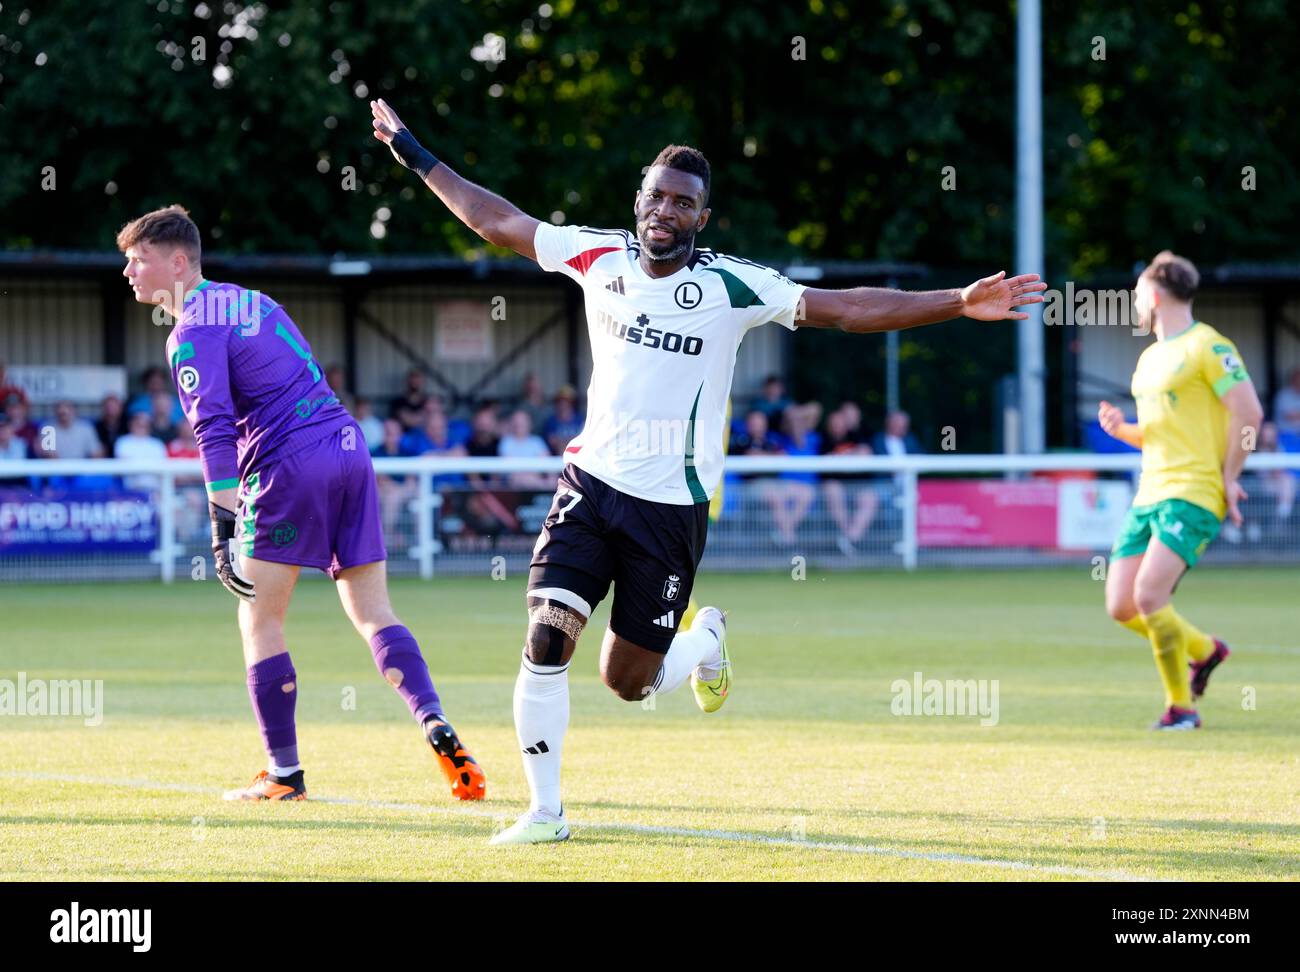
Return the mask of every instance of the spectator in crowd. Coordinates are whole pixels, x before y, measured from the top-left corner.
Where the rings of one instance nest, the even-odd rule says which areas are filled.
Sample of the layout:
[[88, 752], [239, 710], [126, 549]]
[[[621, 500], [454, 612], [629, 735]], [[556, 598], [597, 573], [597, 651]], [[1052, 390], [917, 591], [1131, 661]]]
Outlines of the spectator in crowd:
[[0, 403], [6, 403], [11, 396], [15, 396], [25, 403], [29, 400], [24, 389], [10, 381], [7, 374], [7, 367], [5, 361], [0, 361]]
[[[167, 448], [161, 440], [152, 433], [150, 412], [136, 411], [129, 416], [127, 433], [119, 437], [115, 442], [113, 455], [120, 459], [141, 459], [164, 460], [167, 455]], [[160, 480], [157, 475], [138, 474], [122, 477], [125, 488], [132, 491], [153, 492], [159, 489]]]
[[[176, 477], [177, 491], [177, 528], [180, 536], [195, 541], [207, 535], [210, 525], [207, 501], [207, 493], [201, 474], [194, 476], [180, 476]], [[192, 427], [187, 420], [183, 419], [176, 427], [176, 437], [165, 445], [166, 452], [169, 459], [196, 459], [201, 458]]]
[[[865, 481], [871, 478], [871, 473], [845, 473], [828, 476], [823, 483], [823, 491], [831, 517], [838, 528], [837, 546], [844, 555], [851, 556], [856, 552], [855, 545], [861, 541], [869, 529], [879, 507], [880, 497], [874, 485]], [[825, 433], [820, 449], [821, 455], [850, 456], [872, 455], [872, 450], [852, 428], [854, 411], [845, 405], [828, 414], [825, 423]], [[852, 502], [853, 512], [848, 511]]]
[[183, 414], [178, 420], [175, 416], [173, 406], [177, 401], [176, 394], [158, 393], [153, 396], [151, 409], [153, 434], [165, 444], [171, 441], [176, 435], [176, 428], [179, 422], [184, 420]]
[[[796, 532], [810, 510], [816, 497], [817, 475], [810, 472], [785, 472], [779, 474], [777, 481], [770, 484], [766, 492], [775, 527], [772, 537], [777, 546], [790, 547], [797, 543]], [[789, 405], [784, 411], [784, 424], [782, 440], [783, 453], [794, 456], [817, 456], [821, 439], [814, 430], [820, 418], [821, 406], [814, 402], [801, 405]]]
[[124, 406], [121, 398], [115, 394], [110, 393], [102, 399], [99, 418], [95, 421], [95, 430], [106, 455], [115, 455], [114, 446], [117, 439], [128, 431]]
[[30, 418], [30, 408], [25, 394], [10, 394], [4, 400], [4, 414], [8, 419], [15, 437], [24, 443], [29, 457], [39, 456], [37, 445], [40, 430]]
[[1293, 435], [1300, 435], [1300, 368], [1294, 368], [1290, 374], [1288, 384], [1277, 392], [1274, 402], [1274, 419], [1280, 431]]
[[182, 420], [175, 428], [176, 436], [164, 445], [168, 458], [179, 459], [194, 459], [201, 458], [192, 427], [187, 420]]
[[515, 406], [516, 410], [523, 410], [528, 414], [533, 430], [543, 429], [550, 414], [550, 406], [546, 398], [541, 381], [535, 373], [528, 373], [524, 379], [522, 392]]
[[435, 456], [464, 455], [466, 450], [453, 440], [450, 433], [450, 425], [446, 413], [440, 410], [432, 409], [426, 411], [424, 426], [407, 432], [401, 437], [400, 446], [401, 454], [407, 456], [431, 455]]
[[[542, 438], [534, 434], [530, 414], [525, 408], [519, 407], [507, 419], [505, 430], [498, 443], [498, 455], [511, 458], [549, 458], [552, 453]], [[553, 490], [556, 485], [556, 475], [539, 472], [514, 472], [507, 478], [511, 488], [525, 490]]]
[[779, 437], [770, 431], [767, 413], [757, 409], [747, 413], [743, 430], [732, 437], [729, 447], [730, 455], [774, 455], [783, 454], [783, 448]]
[[910, 432], [910, 416], [905, 412], [900, 410], [891, 412], [887, 415], [884, 430], [874, 436], [871, 443], [874, 454], [898, 456], [923, 453], [920, 443]]
[[404, 391], [392, 401], [390, 416], [402, 423], [404, 429], [409, 431], [423, 424], [423, 412], [429, 397], [425, 390], [425, 374], [415, 367], [406, 372]]
[[363, 434], [368, 451], [373, 455], [376, 448], [384, 442], [384, 421], [373, 414], [373, 402], [368, 398], [357, 397], [354, 403], [353, 414]]
[[173, 427], [184, 418], [184, 413], [176, 393], [166, 372], [157, 366], [149, 366], [142, 374], [143, 391], [130, 400], [126, 408], [127, 414], [137, 411], [153, 412], [155, 396], [163, 394], [168, 396], [171, 408], [171, 414], [166, 426]]
[[351, 393], [347, 386], [346, 373], [342, 365], [337, 363], [332, 363], [326, 367], [324, 375], [331, 390], [345, 408], [350, 412], [354, 413], [355, 402]]
[[[1297, 481], [1294, 473], [1287, 469], [1271, 469], [1259, 471], [1264, 493], [1276, 502], [1276, 510], [1278, 518], [1283, 521], [1288, 520], [1294, 507], [1297, 491]], [[1257, 451], [1261, 453], [1276, 453], [1282, 451], [1279, 441], [1279, 427], [1275, 422], [1267, 421], [1261, 424], [1257, 446]]]
[[580, 433], [584, 425], [584, 417], [577, 411], [577, 396], [575, 391], [570, 385], [563, 385], [557, 393], [554, 400], [554, 409], [542, 427], [544, 438], [553, 455], [562, 455], [569, 442]]
[[790, 404], [782, 379], [777, 374], [771, 374], [764, 381], [760, 397], [755, 400], [751, 406], [750, 411], [761, 411], [767, 416], [769, 427], [780, 428], [782, 424], [782, 414]]
[[[75, 405], [69, 400], [57, 402], [54, 412], [54, 422], [51, 428], [52, 434], [51, 448], [46, 449], [43, 441], [38, 448], [40, 455], [45, 458], [72, 459], [102, 458], [106, 455], [92, 424], [78, 417]], [[41, 439], [45, 438], [45, 430], [41, 430]]]
[[[385, 534], [392, 534], [401, 516], [403, 508], [415, 496], [418, 486], [417, 478], [403, 474], [376, 473], [383, 526]], [[383, 421], [383, 436], [379, 445], [371, 449], [371, 455], [376, 458], [399, 457], [412, 454], [403, 450], [404, 428], [397, 419], [391, 418]]]
[[[0, 412], [0, 462], [22, 460], [28, 457], [28, 449], [25, 443], [14, 434], [14, 428], [6, 413]], [[28, 480], [24, 477], [12, 477], [6, 478], [0, 477], [0, 488], [7, 487], [27, 487]]]
[[[513, 532], [519, 529], [518, 519], [492, 490], [499, 489], [502, 483], [500, 476], [474, 474], [467, 477], [473, 491], [466, 503], [466, 519], [478, 534], [496, 535], [504, 529]], [[476, 409], [471, 420], [471, 436], [466, 445], [466, 453], [471, 456], [499, 456], [499, 425], [496, 402], [485, 402]]]

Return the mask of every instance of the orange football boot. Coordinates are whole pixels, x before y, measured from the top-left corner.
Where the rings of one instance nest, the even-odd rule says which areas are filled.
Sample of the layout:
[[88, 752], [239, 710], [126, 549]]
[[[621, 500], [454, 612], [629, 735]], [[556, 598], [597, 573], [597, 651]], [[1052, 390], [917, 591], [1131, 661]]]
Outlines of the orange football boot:
[[455, 731], [443, 718], [435, 717], [424, 724], [426, 738], [433, 751], [440, 768], [450, 785], [452, 795], [461, 800], [482, 800], [486, 795], [486, 780], [484, 772], [460, 740]]
[[248, 801], [281, 800], [301, 801], [307, 799], [304, 781], [304, 772], [300, 770], [285, 778], [271, 776], [264, 770], [257, 774], [252, 783], [246, 788], [225, 791], [222, 798], [228, 801]]

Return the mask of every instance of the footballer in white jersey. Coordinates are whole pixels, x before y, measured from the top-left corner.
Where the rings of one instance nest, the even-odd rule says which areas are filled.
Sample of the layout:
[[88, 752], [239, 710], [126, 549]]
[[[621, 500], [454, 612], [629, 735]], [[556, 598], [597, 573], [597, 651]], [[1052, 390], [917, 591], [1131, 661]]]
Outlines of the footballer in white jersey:
[[1016, 307], [1042, 301], [1039, 276], [995, 274], [960, 289], [916, 293], [874, 288], [831, 290], [800, 287], [766, 266], [696, 247], [695, 238], [709, 223], [710, 167], [702, 152], [686, 146], [668, 145], [645, 171], [634, 197], [633, 230], [549, 226], [457, 174], [419, 144], [384, 100], [371, 102], [374, 135], [469, 227], [490, 243], [504, 246], [576, 281], [583, 289], [593, 361], [586, 426], [569, 448], [557, 492], [534, 551], [526, 595], [529, 621], [513, 702], [516, 728], [531, 796], [529, 812], [491, 841], [495, 844], [529, 844], [565, 840], [570, 835], [559, 788], [562, 747], [569, 719], [568, 666], [587, 620], [613, 584], [614, 600], [599, 659], [602, 679], [622, 700], [642, 701], [691, 681], [697, 702], [706, 713], [719, 709], [733, 683], [724, 613], [714, 607], [701, 608], [690, 629], [678, 630], [704, 547], [710, 498], [721, 476], [725, 414], [737, 349], [748, 329], [769, 322], [867, 332], [894, 330], [965, 316], [982, 320], [1023, 319]]

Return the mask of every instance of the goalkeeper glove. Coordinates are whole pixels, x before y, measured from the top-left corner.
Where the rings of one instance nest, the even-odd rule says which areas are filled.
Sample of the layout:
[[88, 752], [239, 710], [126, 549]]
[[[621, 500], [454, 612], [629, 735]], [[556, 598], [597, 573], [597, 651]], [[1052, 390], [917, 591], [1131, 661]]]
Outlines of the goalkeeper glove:
[[209, 511], [212, 524], [212, 544], [216, 573], [222, 584], [234, 595], [249, 602], [255, 600], [254, 584], [239, 573], [238, 556], [235, 545], [235, 537], [237, 518], [235, 513], [209, 501]]

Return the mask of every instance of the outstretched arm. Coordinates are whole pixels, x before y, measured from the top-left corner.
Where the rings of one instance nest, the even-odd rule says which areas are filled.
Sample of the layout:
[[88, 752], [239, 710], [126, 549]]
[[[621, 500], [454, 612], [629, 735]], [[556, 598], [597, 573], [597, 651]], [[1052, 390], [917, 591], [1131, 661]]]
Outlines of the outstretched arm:
[[399, 162], [418, 173], [424, 182], [458, 218], [488, 242], [511, 249], [523, 256], [535, 260], [534, 237], [539, 221], [523, 212], [503, 198], [463, 178], [422, 147], [384, 100], [371, 101], [375, 138], [388, 145]]
[[915, 292], [878, 288], [858, 288], [840, 291], [809, 288], [804, 291], [801, 326], [836, 327], [849, 332], [875, 332], [896, 330], [944, 321], [961, 316], [982, 320], [1025, 319], [1028, 315], [1013, 308], [1044, 301], [1039, 293], [1047, 288], [1036, 273], [1008, 278], [1003, 271], [959, 289], [924, 292]]

